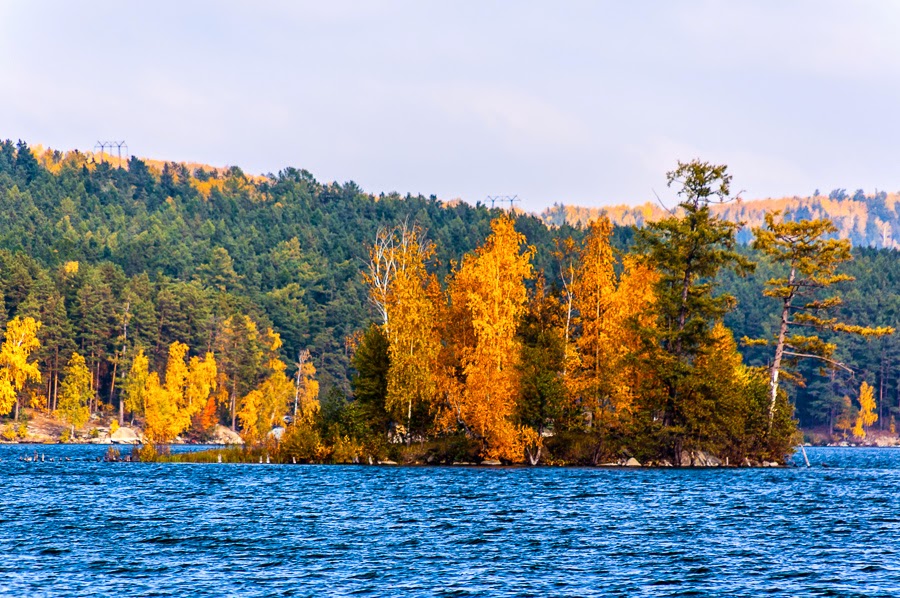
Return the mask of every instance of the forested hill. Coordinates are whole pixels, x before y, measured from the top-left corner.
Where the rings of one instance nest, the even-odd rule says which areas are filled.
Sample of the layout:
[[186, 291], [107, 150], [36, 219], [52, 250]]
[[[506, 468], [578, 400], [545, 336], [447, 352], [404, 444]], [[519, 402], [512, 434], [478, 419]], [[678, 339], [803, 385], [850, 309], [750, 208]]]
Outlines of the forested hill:
[[[218, 170], [192, 165], [147, 162], [134, 158], [121, 165], [94, 161], [84, 153], [32, 152], [24, 143], [1, 142], [0, 157], [0, 321], [30, 315], [43, 322], [39, 358], [47, 393], [73, 349], [84, 355], [97, 380], [99, 398], [112, 403], [116, 376], [136, 348], [144, 347], [153, 371], [163, 371], [172, 342], [186, 342], [193, 356], [213, 349], [219, 357], [250, 365], [239, 370], [233, 388], [239, 395], [255, 387], [258, 374], [249, 356], [235, 353], [270, 326], [282, 336], [281, 355], [292, 364], [301, 350], [309, 349], [325, 395], [331, 387], [347, 392], [353, 341], [374, 317], [362, 276], [368, 248], [380, 227], [408, 221], [419, 223], [437, 251], [429, 267], [442, 282], [455, 260], [479, 246], [490, 233], [490, 220], [501, 212], [463, 203], [446, 204], [433, 197], [365, 194], [354, 184], [320, 183], [308, 171], [288, 168], [275, 175], [249, 177], [236, 167]], [[808, 387], [794, 392], [803, 424], [832, 423], [842, 397], [866, 378], [878, 388], [883, 424], [900, 402], [897, 369], [900, 346], [892, 336], [874, 341], [842, 340], [837, 356], [854, 367], [855, 379], [818, 377], [812, 367], [807, 369]], [[842, 318], [852, 322], [896, 326], [900, 307], [900, 264], [895, 250], [859, 250], [849, 270], [859, 281], [846, 289]], [[751, 278], [725, 277], [722, 289], [735, 294], [740, 304], [725, 320], [738, 338], [770, 333], [776, 321], [772, 301], [762, 296], [762, 285], [773, 272], [764, 265]], [[851, 212], [851, 240], [869, 239], [875, 222], [896, 222], [896, 196], [879, 194], [875, 199], [818, 198], [794, 210], [794, 217], [834, 215], [839, 205]], [[536, 216], [519, 214], [514, 225], [536, 249], [534, 263], [553, 283], [558, 269], [553, 259], [554, 239], [572, 236], [579, 242], [584, 230], [569, 225], [547, 226]], [[786, 199], [785, 205], [745, 202], [724, 207], [737, 219], [759, 218], [764, 207], [801, 206]], [[629, 246], [632, 228], [618, 227], [612, 243], [620, 248]], [[641, 223], [640, 209], [612, 215], [622, 224]], [[752, 363], [764, 363], [768, 356], [760, 350], [744, 352]], [[542, 216], [547, 219], [570, 208], [555, 207]], [[582, 223], [581, 217], [566, 216], [567, 221]], [[240, 337], [230, 349], [222, 344]]]
[[[301, 349], [310, 349], [325, 390], [335, 383], [346, 391], [349, 362], [348, 341], [372, 319], [361, 272], [378, 227], [408, 220], [422, 226], [438, 249], [434, 265], [441, 279], [452, 261], [479, 245], [490, 231], [490, 219], [500, 212], [461, 203], [449, 206], [432, 197], [364, 194], [354, 183], [320, 184], [308, 171], [289, 168], [268, 177], [248, 177], [237, 167], [221, 170], [171, 163], [152, 163], [133, 158], [120, 168], [79, 153], [33, 152], [24, 144], [0, 143], [0, 288], [6, 317], [59, 308], [58, 314], [36, 313], [44, 323], [45, 346], [61, 341], [63, 353], [78, 347], [93, 360], [103, 391], [111, 386], [115, 356], [122, 345], [126, 307], [129, 345], [147, 347], [152, 367], [164, 368], [168, 346], [174, 341], [186, 342], [195, 353], [212, 347], [229, 316], [248, 315], [261, 331], [270, 326], [282, 335], [284, 356], [293, 362]], [[518, 216], [516, 226], [538, 247], [552, 247], [551, 237], [565, 232], [547, 229], [536, 217]], [[42, 371], [53, 373], [59, 367], [44, 350]], [[536, 259], [547, 264], [550, 253], [542, 250]]]
[[[817, 193], [810, 197], [796, 197], [739, 201], [716, 206], [713, 211], [731, 222], [746, 222], [737, 239], [744, 243], [749, 242], [752, 237], [751, 229], [762, 225], [765, 213], [778, 210], [786, 214], [788, 220], [797, 220], [826, 218], [832, 220], [838, 228], [837, 237], [849, 239], [855, 247], [900, 248], [900, 193], [877, 192], [873, 195], [867, 195], [860, 189], [851, 195], [844, 189], [835, 189], [826, 196]], [[616, 206], [601, 208], [592, 208], [555, 204], [540, 213], [540, 218], [549, 225], [558, 226], [563, 224], [584, 225], [605, 213], [614, 224], [622, 226], [642, 226], [645, 222], [658, 221], [669, 214], [658, 204], [647, 203], [639, 206]]]

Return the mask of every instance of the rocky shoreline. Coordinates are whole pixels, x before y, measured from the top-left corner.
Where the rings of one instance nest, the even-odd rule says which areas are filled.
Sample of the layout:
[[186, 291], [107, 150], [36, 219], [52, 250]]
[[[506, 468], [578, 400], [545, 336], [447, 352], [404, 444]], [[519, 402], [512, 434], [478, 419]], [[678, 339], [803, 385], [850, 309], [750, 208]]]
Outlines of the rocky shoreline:
[[[74, 435], [68, 435], [69, 427], [63, 422], [37, 410], [25, 409], [20, 421], [10, 421], [5, 424], [0, 424], [0, 444], [56, 444], [65, 442], [71, 444], [134, 445], [143, 444], [145, 440], [142, 430], [137, 426], [116, 426], [112, 419], [95, 416], [83, 429], [77, 430]], [[244, 445], [240, 435], [225, 426], [217, 425], [211, 437], [205, 442], [192, 442], [183, 438], [176, 438], [171, 444], [199, 444]]]

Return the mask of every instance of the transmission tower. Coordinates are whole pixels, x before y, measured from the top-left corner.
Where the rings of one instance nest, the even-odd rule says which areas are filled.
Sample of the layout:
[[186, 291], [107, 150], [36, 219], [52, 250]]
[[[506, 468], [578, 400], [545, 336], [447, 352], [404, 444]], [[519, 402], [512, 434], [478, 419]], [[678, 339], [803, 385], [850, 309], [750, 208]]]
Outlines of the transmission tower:
[[125, 151], [126, 159], [128, 156], [128, 147], [125, 141], [123, 140], [118, 142], [114, 142], [114, 145], [116, 145], [119, 163], [121, 166], [122, 154], [122, 148], [125, 147]]
[[95, 152], [99, 151], [101, 162], [105, 161], [105, 157], [104, 155], [107, 151], [111, 154], [113, 148], [116, 147], [119, 165], [120, 167], [122, 162], [123, 148], [126, 159], [128, 158], [128, 147], [125, 141], [100, 141], [98, 140], [94, 147]]
[[501, 203], [501, 207], [504, 202], [509, 202], [509, 209], [512, 213], [513, 204], [520, 201], [516, 194], [512, 196], [504, 195], [499, 195], [497, 196], [487, 196], [486, 200], [490, 201], [492, 210], [494, 209], [496, 203]]
[[95, 152], [98, 150], [101, 158], [101, 163], [104, 159], [105, 148], [109, 145], [109, 142], [103, 141], [97, 141], [94, 147]]

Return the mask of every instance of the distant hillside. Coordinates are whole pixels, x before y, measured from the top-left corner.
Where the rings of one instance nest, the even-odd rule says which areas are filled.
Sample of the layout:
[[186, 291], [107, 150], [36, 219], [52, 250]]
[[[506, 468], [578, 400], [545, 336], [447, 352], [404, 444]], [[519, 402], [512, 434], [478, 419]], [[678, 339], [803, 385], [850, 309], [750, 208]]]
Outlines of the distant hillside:
[[[718, 206], [715, 210], [729, 220], [747, 223], [738, 238], [743, 242], [748, 242], [752, 237], [750, 228], [762, 225], [765, 212], [780, 210], [794, 220], [821, 218], [830, 218], [839, 229], [838, 237], [849, 239], [855, 246], [883, 248], [900, 248], [900, 193], [877, 192], [873, 195], [867, 195], [860, 189], [851, 196], [843, 189], [836, 189], [827, 196], [797, 197], [740, 201]], [[592, 208], [555, 204], [538, 215], [546, 224], [557, 227], [563, 224], [584, 225], [605, 212], [615, 225], [642, 227], [645, 222], [655, 221], [668, 214], [659, 204], [647, 203], [636, 207], [622, 205], [603, 208]]]

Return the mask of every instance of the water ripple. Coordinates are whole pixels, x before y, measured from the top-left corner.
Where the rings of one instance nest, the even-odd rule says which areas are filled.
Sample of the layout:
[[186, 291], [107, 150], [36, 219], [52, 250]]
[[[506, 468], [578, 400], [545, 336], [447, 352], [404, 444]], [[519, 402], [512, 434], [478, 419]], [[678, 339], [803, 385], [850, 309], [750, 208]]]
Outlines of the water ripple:
[[419, 596], [900, 596], [900, 493], [900, 451], [888, 449], [810, 449], [815, 467], [772, 470], [695, 470], [525, 469], [281, 466], [272, 465], [99, 463], [103, 447], [40, 447], [54, 462], [23, 463], [16, 459], [34, 453], [30, 447], [1, 446], [0, 455], [0, 596]]

